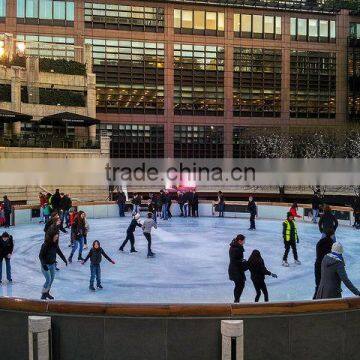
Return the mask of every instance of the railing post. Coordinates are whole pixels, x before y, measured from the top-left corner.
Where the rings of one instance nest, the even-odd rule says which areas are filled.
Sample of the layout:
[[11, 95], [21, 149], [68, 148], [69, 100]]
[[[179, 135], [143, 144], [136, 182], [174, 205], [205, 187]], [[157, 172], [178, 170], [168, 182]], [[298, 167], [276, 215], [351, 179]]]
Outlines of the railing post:
[[222, 320], [221, 323], [222, 345], [222, 360], [244, 360], [244, 341], [243, 320]]
[[51, 317], [39, 316], [29, 316], [28, 321], [29, 347], [29, 360], [52, 360], [52, 350], [51, 341], [52, 343], [51, 334]]

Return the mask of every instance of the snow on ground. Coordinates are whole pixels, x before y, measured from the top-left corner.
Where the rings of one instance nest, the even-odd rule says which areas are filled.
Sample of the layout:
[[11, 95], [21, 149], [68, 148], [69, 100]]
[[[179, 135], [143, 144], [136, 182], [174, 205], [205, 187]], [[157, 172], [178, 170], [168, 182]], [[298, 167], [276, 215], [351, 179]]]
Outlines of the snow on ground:
[[[245, 257], [249, 257], [253, 249], [259, 249], [269, 270], [279, 275], [277, 279], [266, 277], [271, 301], [307, 300], [312, 298], [314, 287], [313, 267], [315, 256], [315, 246], [319, 238], [318, 225], [299, 223], [300, 244], [298, 244], [299, 259], [303, 262], [300, 266], [294, 265], [291, 252], [289, 257], [290, 267], [286, 268], [281, 266], [283, 252], [282, 225], [281, 221], [258, 220], [256, 232], [248, 232], [248, 219], [212, 218], [174, 218], [168, 221], [159, 220], [159, 228], [153, 232], [153, 251], [157, 254], [154, 259], [146, 259], [147, 243], [139, 227], [136, 231], [136, 248], [140, 251], [135, 254], [129, 254], [129, 243], [125, 253], [120, 253], [118, 249], [125, 236], [130, 217], [106, 219], [89, 219], [90, 231], [87, 242], [91, 245], [94, 240], [100, 240], [103, 248], [116, 262], [115, 266], [103, 259], [102, 264], [102, 282], [104, 289], [93, 293], [88, 290], [90, 273], [89, 261], [83, 265], [75, 261], [67, 267], [58, 259], [61, 270], [57, 272], [51, 293], [59, 300], [67, 300], [97, 302], [148, 303], [189, 303], [212, 302], [224, 303], [233, 301], [233, 283], [228, 280], [228, 246], [235, 234], [242, 233], [246, 236]], [[6, 285], [5, 264], [3, 264], [3, 286], [0, 286], [0, 296], [9, 296], [38, 299], [44, 282], [38, 255], [44, 237], [43, 225], [33, 224], [19, 226], [9, 229], [15, 240], [15, 249], [12, 260], [14, 285]], [[337, 234], [337, 239], [343, 243], [345, 250], [345, 259], [349, 276], [356, 286], [360, 287], [359, 233], [349, 227], [339, 227]], [[250, 302], [254, 301], [255, 293], [249, 274], [241, 301]], [[69, 234], [61, 235], [60, 245], [66, 257], [70, 255]], [[351, 296], [346, 289], [343, 296]], [[88, 251], [84, 251], [84, 258]]]

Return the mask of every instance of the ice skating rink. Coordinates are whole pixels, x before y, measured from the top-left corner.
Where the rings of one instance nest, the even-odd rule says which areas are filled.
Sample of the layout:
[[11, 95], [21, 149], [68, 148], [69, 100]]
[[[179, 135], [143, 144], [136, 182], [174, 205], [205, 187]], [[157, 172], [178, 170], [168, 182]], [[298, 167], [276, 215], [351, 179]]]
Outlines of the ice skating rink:
[[[88, 290], [90, 276], [89, 261], [84, 265], [75, 261], [66, 268], [59, 258], [59, 268], [51, 292], [56, 300], [65, 300], [97, 302], [146, 303], [194, 303], [205, 302], [224, 303], [233, 301], [233, 283], [229, 281], [227, 272], [229, 243], [236, 234], [242, 233], [246, 236], [245, 257], [249, 257], [253, 249], [259, 249], [269, 270], [277, 274], [279, 279], [267, 278], [270, 301], [308, 300], [312, 298], [314, 287], [313, 269], [315, 256], [315, 246], [320, 236], [317, 225], [302, 223], [298, 224], [300, 242], [298, 246], [299, 258], [302, 262], [301, 266], [294, 265], [291, 252], [289, 258], [290, 268], [285, 268], [281, 266], [283, 252], [282, 225], [281, 221], [257, 220], [257, 231], [248, 231], [248, 219], [214, 218], [174, 218], [168, 221], [159, 220], [159, 228], [153, 231], [153, 251], [157, 254], [155, 259], [146, 259], [147, 243], [140, 228], [135, 231], [137, 253], [130, 255], [128, 243], [125, 253], [120, 253], [118, 249], [125, 236], [130, 217], [122, 218], [89, 220], [90, 230], [88, 237], [89, 247], [94, 240], [100, 240], [103, 248], [117, 263], [112, 265], [103, 258], [102, 265], [102, 284], [105, 289], [94, 292]], [[13, 284], [7, 285], [5, 274], [5, 264], [3, 264], [3, 284], [0, 288], [0, 296], [9, 296], [39, 299], [44, 279], [40, 269], [38, 254], [44, 237], [43, 225], [34, 224], [19, 226], [9, 229], [15, 240], [15, 249], [12, 260]], [[339, 227], [336, 238], [344, 244], [346, 266], [350, 279], [360, 288], [360, 233], [350, 227]], [[249, 272], [247, 272], [247, 283], [240, 302], [253, 302], [255, 295]], [[67, 258], [71, 250], [68, 246], [70, 234], [60, 234], [60, 246]], [[349, 292], [344, 289], [343, 296], [350, 296]], [[84, 250], [84, 258], [89, 250]]]

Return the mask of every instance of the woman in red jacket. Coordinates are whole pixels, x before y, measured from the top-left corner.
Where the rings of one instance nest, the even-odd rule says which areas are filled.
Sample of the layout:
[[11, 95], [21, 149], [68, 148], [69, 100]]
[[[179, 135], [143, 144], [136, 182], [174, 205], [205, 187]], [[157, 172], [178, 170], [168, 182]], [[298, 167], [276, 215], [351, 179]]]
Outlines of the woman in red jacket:
[[298, 207], [297, 203], [293, 203], [293, 204], [290, 209], [289, 211], [294, 218], [302, 218], [302, 216], [301, 216], [297, 213]]

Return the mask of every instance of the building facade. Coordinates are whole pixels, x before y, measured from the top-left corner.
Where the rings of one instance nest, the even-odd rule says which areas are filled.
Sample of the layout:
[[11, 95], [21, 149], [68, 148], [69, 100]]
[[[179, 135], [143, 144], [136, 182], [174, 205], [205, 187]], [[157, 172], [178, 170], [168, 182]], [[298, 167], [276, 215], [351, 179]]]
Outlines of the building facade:
[[[360, 120], [360, 94], [358, 78], [360, 74], [360, 17], [347, 10], [335, 11], [311, 0], [257, 1], [201, 1], [37, 0], [0, 0], [0, 50], [2, 34], [13, 33], [19, 43], [24, 43], [26, 54], [78, 60], [76, 51], [66, 51], [69, 45], [76, 49], [89, 44], [92, 48], [93, 70], [96, 75], [96, 117], [102, 121], [98, 131], [106, 131], [111, 137], [111, 155], [115, 157], [190, 157], [214, 158], [247, 156], [246, 132], [259, 127], [325, 127], [342, 125], [351, 120]], [[56, 50], [49, 50], [49, 44], [58, 44]]]

